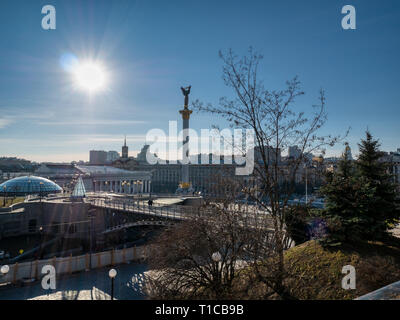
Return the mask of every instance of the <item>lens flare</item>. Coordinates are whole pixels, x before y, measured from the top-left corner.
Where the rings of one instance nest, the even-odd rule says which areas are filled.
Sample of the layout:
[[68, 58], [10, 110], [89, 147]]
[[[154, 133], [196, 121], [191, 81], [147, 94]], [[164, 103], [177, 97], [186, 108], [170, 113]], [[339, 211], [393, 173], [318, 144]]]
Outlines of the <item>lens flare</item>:
[[74, 68], [73, 72], [77, 86], [87, 91], [91, 92], [98, 91], [104, 88], [106, 83], [106, 75], [104, 70], [100, 64], [93, 62], [87, 62], [83, 63], [80, 63]]

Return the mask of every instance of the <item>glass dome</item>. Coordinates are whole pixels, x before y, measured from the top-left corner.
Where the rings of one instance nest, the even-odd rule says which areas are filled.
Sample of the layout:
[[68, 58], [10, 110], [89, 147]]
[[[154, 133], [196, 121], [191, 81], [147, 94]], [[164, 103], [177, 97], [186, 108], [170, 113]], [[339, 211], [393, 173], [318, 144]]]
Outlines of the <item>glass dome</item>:
[[55, 183], [47, 179], [41, 177], [33, 176], [24, 176], [8, 180], [0, 185], [0, 194], [10, 196], [17, 195], [15, 196], [22, 195], [37, 194], [44, 195], [62, 192], [62, 188]]

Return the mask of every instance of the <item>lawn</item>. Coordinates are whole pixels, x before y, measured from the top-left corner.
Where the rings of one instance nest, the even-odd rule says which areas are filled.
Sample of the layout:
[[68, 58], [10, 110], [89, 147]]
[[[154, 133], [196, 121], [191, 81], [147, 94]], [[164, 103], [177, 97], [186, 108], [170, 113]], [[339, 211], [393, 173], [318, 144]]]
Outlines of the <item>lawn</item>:
[[23, 202], [25, 198], [23, 197], [15, 197], [17, 198], [12, 197], [8, 197], [7, 196], [6, 201], [4, 206], [4, 198], [1, 198], [0, 201], [0, 208], [5, 207], [9, 207], [10, 205], [18, 203]]

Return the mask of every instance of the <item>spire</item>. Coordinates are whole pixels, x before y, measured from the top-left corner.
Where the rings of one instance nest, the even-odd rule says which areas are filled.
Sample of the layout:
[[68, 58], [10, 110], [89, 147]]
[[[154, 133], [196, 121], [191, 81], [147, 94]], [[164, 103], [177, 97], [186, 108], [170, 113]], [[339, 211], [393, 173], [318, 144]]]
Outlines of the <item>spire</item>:
[[128, 157], [128, 148], [126, 144], [126, 134], [124, 140], [124, 145], [122, 147], [122, 157], [123, 159], [127, 159]]
[[72, 193], [71, 197], [74, 198], [84, 198], [85, 196], [86, 191], [85, 188], [83, 181], [81, 177], [79, 177], [77, 182]]

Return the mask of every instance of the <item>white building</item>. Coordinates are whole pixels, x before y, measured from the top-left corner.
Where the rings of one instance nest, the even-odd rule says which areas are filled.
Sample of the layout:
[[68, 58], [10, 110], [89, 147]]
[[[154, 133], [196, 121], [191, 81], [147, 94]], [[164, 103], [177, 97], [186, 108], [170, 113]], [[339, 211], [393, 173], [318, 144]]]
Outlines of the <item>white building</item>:
[[35, 175], [44, 177], [53, 181], [65, 189], [69, 188], [72, 181], [76, 180], [80, 177], [82, 178], [86, 191], [98, 192], [99, 191], [106, 191], [110, 192], [131, 194], [144, 193], [149, 193], [151, 190], [151, 181], [152, 173], [149, 171], [130, 171], [109, 166], [76, 165], [42, 164], [40, 168], [35, 171]]

